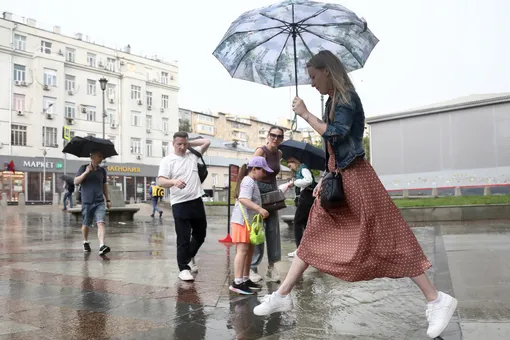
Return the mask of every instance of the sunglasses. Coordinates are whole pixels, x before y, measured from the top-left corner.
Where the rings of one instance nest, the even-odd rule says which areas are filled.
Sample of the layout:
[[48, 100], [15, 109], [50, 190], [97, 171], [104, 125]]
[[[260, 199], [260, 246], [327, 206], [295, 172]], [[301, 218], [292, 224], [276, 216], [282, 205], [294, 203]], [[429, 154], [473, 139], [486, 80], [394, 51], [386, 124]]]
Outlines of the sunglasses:
[[266, 170], [261, 167], [254, 167], [255, 170], [261, 170], [265, 172], [265, 171]]
[[280, 134], [275, 134], [271, 133], [269, 134], [270, 138], [274, 139], [281, 140], [284, 138], [284, 135]]

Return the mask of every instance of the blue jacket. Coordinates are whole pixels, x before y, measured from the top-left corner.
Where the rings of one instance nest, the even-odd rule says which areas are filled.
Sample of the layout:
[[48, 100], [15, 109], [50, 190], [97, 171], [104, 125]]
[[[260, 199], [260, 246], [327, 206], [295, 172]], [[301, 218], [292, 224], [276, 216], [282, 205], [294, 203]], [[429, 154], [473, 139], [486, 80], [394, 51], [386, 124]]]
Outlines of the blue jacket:
[[365, 155], [365, 151], [362, 143], [365, 125], [365, 119], [363, 107], [360, 98], [354, 89], [350, 91], [351, 99], [349, 104], [337, 103], [335, 107], [334, 121], [329, 122], [329, 114], [332, 101], [331, 96], [326, 103], [326, 107], [324, 112], [323, 121], [327, 123], [327, 128], [323, 135], [323, 146], [326, 152], [326, 163], [329, 158], [329, 154], [325, 142], [331, 143], [335, 155], [336, 165], [338, 169], [344, 169], [350, 165], [352, 161]]

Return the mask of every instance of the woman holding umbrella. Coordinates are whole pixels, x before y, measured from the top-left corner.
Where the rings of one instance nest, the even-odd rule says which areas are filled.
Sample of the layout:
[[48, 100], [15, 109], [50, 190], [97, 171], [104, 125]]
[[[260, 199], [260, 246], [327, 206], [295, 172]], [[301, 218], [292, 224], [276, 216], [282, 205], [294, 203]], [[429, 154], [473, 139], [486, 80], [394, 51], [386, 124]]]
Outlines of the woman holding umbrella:
[[341, 174], [341, 185], [333, 188], [331, 177], [321, 179], [314, 191], [314, 195], [328, 197], [333, 190], [343, 190], [344, 201], [338, 206], [329, 207], [328, 202], [318, 198], [312, 207], [308, 226], [287, 276], [278, 291], [265, 297], [262, 303], [253, 310], [256, 315], [268, 315], [272, 313], [289, 311], [294, 307], [289, 293], [309, 265], [343, 280], [351, 282], [370, 280], [377, 278], [398, 278], [409, 277], [421, 290], [427, 302], [427, 319], [429, 323], [427, 334], [430, 338], [436, 338], [444, 331], [457, 307], [457, 300], [448, 294], [438, 291], [425, 273], [431, 266], [412, 231], [403, 218], [373, 169], [364, 158], [365, 152], [362, 145], [365, 118], [361, 101], [340, 60], [330, 51], [324, 50], [313, 56], [307, 63], [307, 69], [313, 85], [321, 94], [329, 95], [323, 119], [319, 119], [310, 113], [301, 99], [297, 96], [293, 102], [293, 110], [322, 135], [326, 146], [329, 172]]

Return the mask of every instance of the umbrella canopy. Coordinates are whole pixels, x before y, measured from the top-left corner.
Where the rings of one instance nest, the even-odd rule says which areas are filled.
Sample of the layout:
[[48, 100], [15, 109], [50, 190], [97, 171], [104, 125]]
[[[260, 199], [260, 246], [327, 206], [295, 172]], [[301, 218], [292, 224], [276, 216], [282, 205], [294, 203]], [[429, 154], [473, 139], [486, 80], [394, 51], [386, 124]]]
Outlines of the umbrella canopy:
[[280, 144], [279, 148], [282, 152], [283, 156], [281, 157], [286, 160], [292, 157], [296, 158], [299, 162], [308, 166], [308, 168], [318, 170], [325, 170], [326, 161], [326, 157], [325, 152], [321, 149], [314, 146], [310, 144], [293, 140], [288, 140]]
[[86, 137], [76, 137], [72, 138], [70, 142], [64, 147], [63, 152], [74, 155], [78, 157], [90, 157], [91, 152], [96, 151], [100, 151], [105, 159], [106, 158], [118, 155], [115, 149], [114, 145], [110, 140], [88, 136]]
[[379, 41], [367, 27], [366, 22], [344, 6], [305, 0], [285, 0], [270, 6], [246, 12], [233, 22], [213, 53], [226, 69], [232, 77], [258, 83], [276, 88], [295, 85], [297, 94], [297, 85], [311, 84], [306, 69], [306, 61], [322, 50], [329, 50], [339, 58], [349, 72], [363, 67], [370, 54]]
[[69, 175], [63, 175], [59, 177], [69, 185], [74, 185], [74, 177]]

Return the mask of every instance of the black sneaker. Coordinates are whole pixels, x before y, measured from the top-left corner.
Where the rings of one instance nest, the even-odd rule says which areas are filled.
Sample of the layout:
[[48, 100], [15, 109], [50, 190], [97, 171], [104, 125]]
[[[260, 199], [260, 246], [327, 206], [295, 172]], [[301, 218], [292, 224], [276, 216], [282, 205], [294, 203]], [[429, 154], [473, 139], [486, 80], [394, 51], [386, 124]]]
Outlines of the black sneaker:
[[248, 280], [243, 283], [250, 289], [253, 290], [260, 290], [262, 289], [262, 285], [255, 283], [249, 279]]
[[110, 248], [108, 246], [104, 245], [102, 246], [101, 246], [99, 251], [99, 255], [105, 255], [106, 253], [110, 252]]
[[90, 243], [88, 242], [84, 242], [83, 244], [83, 248], [84, 252], [91, 252], [91, 250]]
[[159, 214], [159, 218], [162, 218], [163, 211], [160, 211]]
[[153, 218], [154, 218], [154, 214], [151, 214], [150, 217]]
[[244, 295], [250, 295], [254, 294], [250, 289], [245, 283], [237, 284], [236, 285], [235, 280], [229, 288], [232, 291], [239, 294]]

